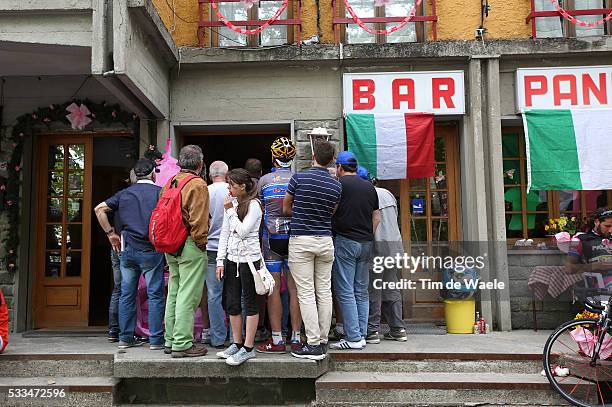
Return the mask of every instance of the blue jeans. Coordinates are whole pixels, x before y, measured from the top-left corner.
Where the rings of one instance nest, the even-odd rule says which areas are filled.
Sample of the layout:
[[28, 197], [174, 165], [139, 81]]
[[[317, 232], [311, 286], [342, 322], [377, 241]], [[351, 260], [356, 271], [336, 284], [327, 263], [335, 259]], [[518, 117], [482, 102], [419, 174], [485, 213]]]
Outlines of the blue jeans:
[[338, 235], [334, 242], [335, 253], [334, 267], [332, 275], [333, 285], [336, 297], [341, 310], [347, 341], [357, 342], [367, 335], [367, 327], [369, 308], [369, 296], [368, 292], [369, 278], [369, 263], [371, 259], [372, 247], [372, 242], [358, 242]]
[[216, 263], [217, 251], [207, 251], [208, 261], [207, 263], [208, 271], [206, 275], [206, 282], [208, 310], [210, 325], [211, 344], [213, 347], [223, 345], [227, 336], [227, 328], [225, 322], [225, 312], [222, 304], [223, 284], [223, 279], [217, 282], [216, 275]]
[[119, 301], [121, 293], [121, 282], [120, 259], [120, 253], [113, 250], [111, 250], [110, 255], [113, 274], [113, 286], [109, 306], [109, 336], [118, 337], [119, 335]]
[[120, 264], [122, 281], [121, 286], [121, 295], [119, 303], [119, 309], [120, 341], [130, 343], [134, 341], [134, 331], [136, 324], [136, 299], [138, 284], [141, 273], [144, 274], [147, 286], [148, 302], [149, 306], [148, 319], [150, 334], [149, 340], [151, 345], [160, 345], [164, 344], [163, 327], [164, 311], [165, 307], [164, 300], [164, 279], [163, 275], [164, 255], [156, 252], [146, 252], [127, 247], [121, 254]]

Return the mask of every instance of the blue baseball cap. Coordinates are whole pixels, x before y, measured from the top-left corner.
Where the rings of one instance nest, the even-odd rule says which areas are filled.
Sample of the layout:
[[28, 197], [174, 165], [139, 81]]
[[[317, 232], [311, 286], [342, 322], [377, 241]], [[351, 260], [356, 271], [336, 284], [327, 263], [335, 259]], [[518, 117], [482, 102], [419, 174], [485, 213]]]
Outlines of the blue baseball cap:
[[366, 168], [362, 166], [358, 166], [356, 173], [359, 177], [367, 181], [370, 181], [370, 176], [369, 172]]
[[357, 159], [356, 157], [352, 152], [348, 151], [344, 151], [340, 152], [336, 160], [336, 164], [351, 165], [357, 165]]

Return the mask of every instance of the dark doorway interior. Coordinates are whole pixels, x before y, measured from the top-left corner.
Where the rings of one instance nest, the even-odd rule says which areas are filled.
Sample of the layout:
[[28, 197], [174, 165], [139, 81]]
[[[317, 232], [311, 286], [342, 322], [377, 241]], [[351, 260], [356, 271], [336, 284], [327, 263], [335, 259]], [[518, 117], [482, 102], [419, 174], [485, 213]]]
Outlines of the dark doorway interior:
[[278, 137], [289, 135], [276, 132], [272, 134], [268, 133], [243, 135], [221, 134], [199, 135], [193, 135], [187, 134], [183, 137], [184, 145], [193, 144], [198, 145], [203, 149], [205, 162], [208, 167], [214, 161], [221, 160], [227, 163], [230, 169], [243, 167], [245, 162], [249, 158], [258, 158], [262, 163], [264, 174], [270, 172], [271, 168], [271, 163], [270, 144]]
[[[94, 150], [92, 201], [93, 207], [129, 185], [129, 172], [134, 163], [133, 153], [134, 143], [133, 136], [110, 136], [94, 138]], [[110, 259], [110, 245], [106, 236], [100, 227], [95, 216], [92, 216], [90, 282], [89, 321], [89, 326], [108, 326], [108, 307], [113, 286], [113, 277]]]

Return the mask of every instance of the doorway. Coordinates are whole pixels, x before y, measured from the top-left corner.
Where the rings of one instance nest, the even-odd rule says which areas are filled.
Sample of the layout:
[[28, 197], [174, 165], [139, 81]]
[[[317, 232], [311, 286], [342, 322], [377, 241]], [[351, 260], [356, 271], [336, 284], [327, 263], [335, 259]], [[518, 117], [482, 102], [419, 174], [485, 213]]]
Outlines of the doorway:
[[[429, 243], [434, 245], [459, 240], [460, 236], [459, 207], [460, 202], [458, 128], [456, 124], [436, 124], [434, 130], [435, 140], [434, 149], [435, 171], [434, 177], [426, 178], [385, 181], [380, 181], [378, 185], [391, 191], [398, 201], [398, 212], [400, 228], [406, 252], [416, 256], [421, 254], [421, 249], [416, 250], [414, 246], [427, 247]], [[439, 290], [421, 289], [416, 280], [418, 289], [403, 290], [404, 319], [415, 321], [442, 322], [444, 318], [443, 302], [439, 301]], [[425, 275], [404, 270], [402, 278], [413, 280], [429, 278], [433, 281], [441, 281], [441, 273], [436, 272]], [[425, 250], [426, 255], [432, 255]]]
[[82, 328], [90, 326], [106, 326], [108, 322], [108, 305], [113, 283], [108, 240], [101, 230], [93, 213], [93, 207], [128, 185], [126, 181], [134, 161], [136, 145], [133, 134], [130, 130], [126, 133], [94, 134], [43, 135], [38, 137], [38, 162], [40, 166], [37, 185], [39, 198], [37, 207], [36, 254], [33, 288], [33, 329]]
[[223, 161], [228, 165], [230, 169], [237, 168], [243, 168], [246, 160], [250, 158], [258, 158], [262, 163], [262, 174], [270, 173], [272, 165], [270, 147], [273, 141], [277, 138], [283, 136], [290, 138], [289, 129], [277, 131], [242, 131], [238, 132], [232, 131], [187, 133], [183, 135], [183, 145], [193, 144], [201, 147], [204, 154], [204, 161], [208, 167], [213, 161], [219, 160]]

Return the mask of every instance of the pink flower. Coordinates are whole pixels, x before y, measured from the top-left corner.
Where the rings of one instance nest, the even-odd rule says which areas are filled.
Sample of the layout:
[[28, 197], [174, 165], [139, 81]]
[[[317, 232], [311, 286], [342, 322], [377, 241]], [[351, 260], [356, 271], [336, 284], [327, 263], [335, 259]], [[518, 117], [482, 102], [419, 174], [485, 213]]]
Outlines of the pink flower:
[[14, 202], [11, 200], [7, 200], [6, 203], [8, 206], [12, 206]]
[[111, 112], [111, 116], [114, 118], [118, 117], [117, 116], [117, 114], [114, 110]]
[[65, 116], [71, 124], [72, 129], [81, 130], [90, 123], [93, 121], [87, 116], [91, 113], [87, 107], [83, 104], [79, 106], [75, 103], [74, 102], [65, 109], [71, 113]]
[[20, 171], [21, 167], [17, 165], [16, 167], [15, 165], [15, 171], [18, 171], [16, 172]]
[[9, 263], [8, 266], [9, 269], [11, 269], [15, 268], [15, 264], [13, 263]]
[[46, 123], [52, 122], [50, 121], [52, 120], [47, 117], [44, 117], [42, 121]]
[[31, 115], [32, 119], [37, 119], [37, 115], [34, 113]]
[[4, 185], [0, 185], [0, 189], [1, 191], [5, 191], [6, 190], [6, 186]]

